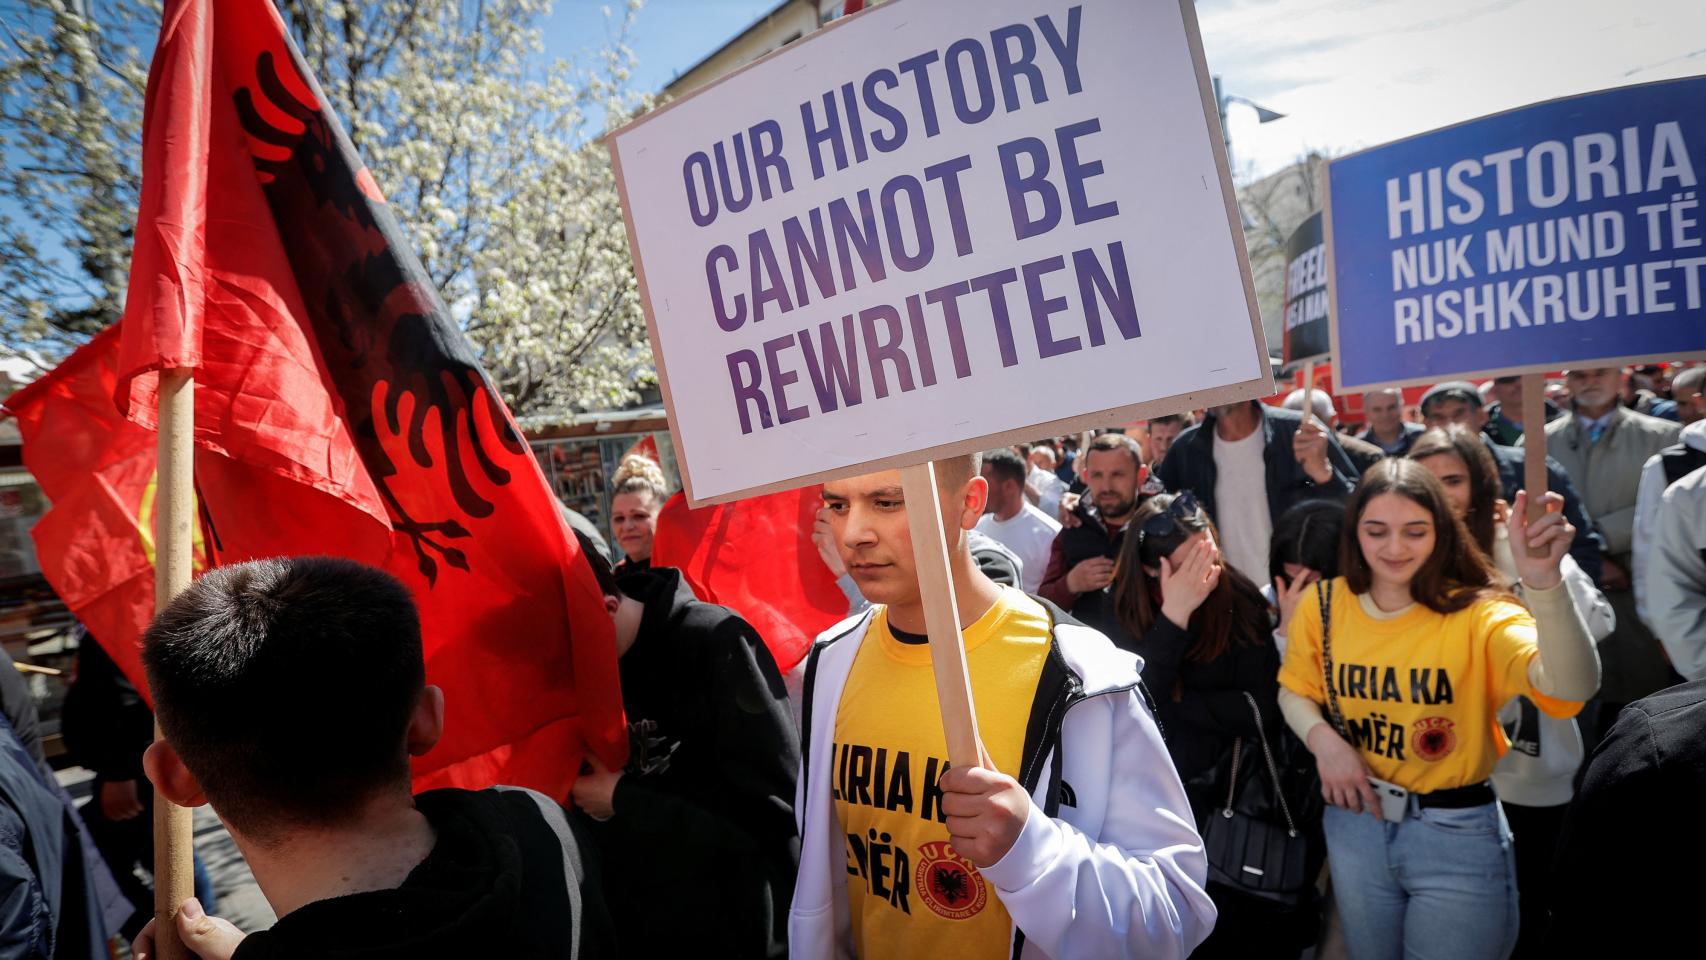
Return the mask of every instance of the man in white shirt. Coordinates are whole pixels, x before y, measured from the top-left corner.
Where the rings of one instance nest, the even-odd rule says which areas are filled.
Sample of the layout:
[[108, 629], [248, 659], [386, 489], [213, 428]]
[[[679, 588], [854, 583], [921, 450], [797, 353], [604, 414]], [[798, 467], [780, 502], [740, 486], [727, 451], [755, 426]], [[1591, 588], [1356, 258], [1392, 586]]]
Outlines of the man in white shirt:
[[1641, 471], [1636, 502], [1636, 514], [1632, 534], [1631, 571], [1638, 618], [1652, 630], [1653, 626], [1647, 608], [1647, 598], [1650, 591], [1651, 550], [1658, 534], [1657, 521], [1661, 498], [1668, 487], [1693, 471], [1706, 466], [1706, 420], [1695, 420], [1682, 429], [1679, 443], [1663, 449], [1648, 458]]
[[1677, 672], [1690, 681], [1706, 679], [1706, 466], [1669, 485], [1662, 496], [1656, 524], [1656, 540], [1652, 549], [1648, 604], [1652, 624]]
[[1056, 458], [1053, 448], [1045, 442], [1032, 447], [1028, 456], [1029, 468], [1026, 485], [1037, 492], [1036, 506], [1048, 517], [1058, 517], [1062, 494], [1067, 493], [1067, 485], [1056, 474]]
[[1024, 489], [1027, 476], [1026, 465], [1012, 449], [1000, 448], [984, 455], [981, 469], [990, 491], [984, 514], [975, 528], [1008, 547], [1021, 561], [1020, 580], [1024, 592], [1034, 594], [1038, 591], [1048, 562], [1051, 546], [1061, 526], [1059, 522], [1026, 499]]

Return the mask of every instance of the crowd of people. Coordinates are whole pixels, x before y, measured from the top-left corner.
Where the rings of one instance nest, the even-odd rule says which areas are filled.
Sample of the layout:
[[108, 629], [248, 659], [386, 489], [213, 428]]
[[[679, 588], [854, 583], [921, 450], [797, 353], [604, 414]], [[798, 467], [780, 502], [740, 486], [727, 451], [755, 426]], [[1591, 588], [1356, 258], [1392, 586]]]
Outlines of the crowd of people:
[[[575, 526], [614, 625], [631, 758], [619, 771], [587, 758], [568, 797], [503, 787], [410, 793], [409, 758], [432, 749], [444, 728], [443, 694], [427, 683], [415, 605], [388, 575], [338, 558], [281, 558], [210, 570], [153, 621], [142, 651], [163, 740], [149, 743], [150, 711], [90, 642], [67, 710], [66, 735], [98, 781], [80, 822], [30, 749], [34, 719], [8, 711], [0, 780], [23, 815], [0, 852], [34, 858], [34, 881], [0, 899], [5, 935], [43, 955], [78, 956], [111, 863], [134, 931], [147, 917], [148, 808], [154, 796], [214, 808], [279, 919], [270, 930], [243, 931], [216, 917], [205, 881], [176, 915], [177, 933], [200, 958], [455, 956], [851, 956], [1496, 958], [1618, 950], [1686, 922], [1685, 909], [1666, 913], [1703, 841], [1669, 815], [1706, 785], [1706, 366], [1569, 370], [1531, 419], [1509, 381], [1437, 383], [1407, 412], [1401, 391], [1368, 393], [1354, 429], [1326, 391], [1240, 403], [937, 462], [938, 489], [982, 753], [980, 766], [949, 763], [900, 475], [890, 470], [827, 482], [809, 538], [848, 598], [848, 616], [786, 674], [740, 613], [700, 601], [678, 571], [650, 562], [667, 484], [655, 463], [631, 457], [613, 481], [614, 550]], [[1546, 431], [1548, 491], [1523, 490], [1524, 431]], [[136, 935], [135, 956], [156, 954], [153, 923]]]

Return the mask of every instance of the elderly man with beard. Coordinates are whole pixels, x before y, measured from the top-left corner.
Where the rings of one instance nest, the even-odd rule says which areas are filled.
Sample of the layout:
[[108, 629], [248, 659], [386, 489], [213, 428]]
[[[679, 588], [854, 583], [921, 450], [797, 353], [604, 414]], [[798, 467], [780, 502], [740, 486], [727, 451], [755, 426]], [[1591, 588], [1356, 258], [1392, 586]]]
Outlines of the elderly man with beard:
[[1115, 564], [1127, 522], [1135, 515], [1146, 470], [1139, 445], [1125, 434], [1109, 433], [1096, 437], [1084, 452], [1086, 492], [1071, 510], [1078, 522], [1066, 525], [1054, 540], [1038, 594], [1071, 613], [1077, 619], [1103, 633], [1124, 649], [1132, 649], [1136, 641], [1119, 626], [1109, 590], [1115, 579]]

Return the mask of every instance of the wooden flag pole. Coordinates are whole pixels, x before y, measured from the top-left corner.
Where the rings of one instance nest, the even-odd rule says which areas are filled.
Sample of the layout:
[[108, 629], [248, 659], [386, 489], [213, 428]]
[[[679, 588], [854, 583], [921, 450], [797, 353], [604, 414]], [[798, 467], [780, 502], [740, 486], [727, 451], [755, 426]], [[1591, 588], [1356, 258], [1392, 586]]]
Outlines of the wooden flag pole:
[[[164, 371], [160, 374], [158, 418], [158, 456], [155, 513], [156, 612], [163, 609], [191, 580], [195, 514], [193, 492], [194, 379], [189, 371]], [[157, 955], [164, 960], [193, 960], [193, 955], [182, 945], [176, 933], [175, 918], [180, 903], [194, 895], [191, 809], [172, 804], [156, 791], [154, 800], [156, 941]]]
[[[1543, 499], [1547, 491], [1548, 479], [1546, 466], [1547, 450], [1545, 426], [1544, 374], [1530, 373], [1521, 375], [1521, 393], [1523, 406], [1524, 446], [1525, 453], [1524, 488], [1527, 494], [1526, 521], [1532, 523], [1545, 514]], [[1532, 556], [1544, 555], [1546, 550], [1529, 548]]]
[[901, 469], [902, 486], [925, 615], [931, 655], [950, 762], [955, 766], [980, 766], [982, 756], [963, 644], [955, 594], [944, 533], [934, 465], [928, 462]]

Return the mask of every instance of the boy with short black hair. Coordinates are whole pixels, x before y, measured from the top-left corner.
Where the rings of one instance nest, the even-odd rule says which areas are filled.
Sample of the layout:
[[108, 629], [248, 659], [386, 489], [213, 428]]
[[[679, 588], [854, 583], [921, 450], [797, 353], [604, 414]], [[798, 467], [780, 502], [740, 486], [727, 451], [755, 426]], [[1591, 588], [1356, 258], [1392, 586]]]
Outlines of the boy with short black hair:
[[[312, 557], [261, 560], [210, 570], [159, 614], [144, 636], [143, 658], [164, 738], [147, 749], [143, 766], [160, 795], [183, 806], [210, 804], [226, 825], [279, 919], [272, 929], [247, 936], [186, 900], [176, 924], [186, 944], [202, 958], [447, 956], [582, 957], [601, 951], [607, 931], [584, 895], [579, 851], [560, 807], [544, 795], [509, 787], [476, 792], [446, 788], [412, 796], [408, 757], [430, 751], [443, 730], [443, 693], [425, 682], [418, 615], [406, 587], [382, 571], [342, 559]], [[135, 947], [139, 958], [153, 955], [152, 923]]]

